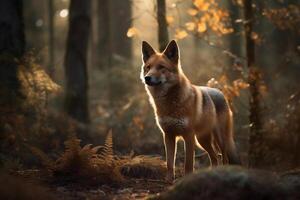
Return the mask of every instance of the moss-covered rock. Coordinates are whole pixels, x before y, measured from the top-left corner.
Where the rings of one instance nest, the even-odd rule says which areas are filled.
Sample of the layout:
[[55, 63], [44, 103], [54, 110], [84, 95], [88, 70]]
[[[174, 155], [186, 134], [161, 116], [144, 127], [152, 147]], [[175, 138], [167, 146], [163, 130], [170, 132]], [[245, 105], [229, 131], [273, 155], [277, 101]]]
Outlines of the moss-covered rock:
[[218, 167], [211, 170], [205, 169], [189, 175], [180, 180], [171, 188], [166, 192], [150, 198], [150, 199], [169, 200], [174, 199], [178, 200], [182, 199], [187, 200], [199, 199], [203, 200], [224, 199], [236, 200], [239, 199], [271, 200], [295, 199], [299, 196], [300, 190], [296, 191], [294, 188], [292, 193], [288, 189], [292, 187], [291, 185], [287, 185], [282, 182], [279, 176], [274, 173], [258, 170], [249, 170], [241, 167], [233, 166], [221, 166], [223, 167]]

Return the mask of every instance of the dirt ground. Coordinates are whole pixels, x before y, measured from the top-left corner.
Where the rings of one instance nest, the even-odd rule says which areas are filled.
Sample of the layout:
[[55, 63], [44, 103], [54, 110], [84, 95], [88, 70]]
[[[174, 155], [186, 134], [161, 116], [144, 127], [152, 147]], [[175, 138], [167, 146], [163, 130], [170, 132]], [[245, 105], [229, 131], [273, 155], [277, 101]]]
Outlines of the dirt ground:
[[95, 186], [84, 186], [83, 184], [79, 184], [63, 181], [55, 181], [43, 173], [38, 170], [29, 170], [25, 171], [20, 171], [14, 175], [20, 177], [26, 181], [36, 184], [40, 185], [43, 187], [53, 195], [55, 199], [74, 200], [97, 200], [102, 199], [106, 200], [115, 199], [113, 200], [145, 199], [145, 198], [167, 190], [167, 188], [171, 186], [171, 184], [162, 180], [144, 179], [138, 179], [128, 178], [123, 182], [117, 185], [111, 185], [107, 184]]

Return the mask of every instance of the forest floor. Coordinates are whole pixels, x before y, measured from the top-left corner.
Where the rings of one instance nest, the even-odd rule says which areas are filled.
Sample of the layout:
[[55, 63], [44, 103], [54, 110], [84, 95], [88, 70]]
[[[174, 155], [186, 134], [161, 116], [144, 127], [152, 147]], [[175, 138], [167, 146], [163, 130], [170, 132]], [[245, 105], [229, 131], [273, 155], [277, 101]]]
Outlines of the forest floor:
[[80, 184], [73, 183], [65, 181], [54, 181], [42, 172], [38, 170], [25, 170], [23, 171], [18, 171], [15, 175], [24, 179], [29, 182], [43, 186], [55, 199], [74, 200], [90, 200], [103, 199], [108, 200], [112, 199], [117, 200], [145, 199], [147, 197], [167, 190], [167, 188], [171, 186], [171, 184], [162, 180], [144, 179], [139, 179], [129, 178], [121, 184], [115, 185], [106, 185], [106, 184], [95, 186], [91, 186]]
[[[64, 177], [57, 178], [44, 171], [38, 170], [21, 170], [10, 174], [10, 178], [14, 177], [14, 181], [10, 181], [0, 176], [0, 183], [5, 185], [6, 190], [0, 190], [0, 199], [17, 199], [30, 200], [34, 199], [53, 200], [100, 200], [116, 200], [147, 199], [147, 197], [155, 196], [160, 193], [167, 191], [171, 188], [172, 184], [160, 179], [144, 179], [130, 178], [126, 177], [122, 182], [111, 184], [97, 184], [89, 185], [80, 178], [80, 183], [69, 180]], [[228, 197], [234, 195], [238, 197], [241, 195], [251, 195], [254, 197], [262, 197], [261, 195], [272, 198], [263, 198], [266, 199], [273, 199], [277, 194], [282, 196], [274, 199], [300, 199], [300, 195], [299, 191], [300, 185], [300, 171], [299, 169], [282, 173], [271, 172], [263, 170], [248, 171], [246, 168], [234, 166], [227, 166], [213, 169], [215, 170], [205, 170], [199, 171], [200, 176], [191, 176], [196, 179], [184, 179], [178, 182], [170, 193], [171, 200], [178, 194], [173, 191], [179, 191], [187, 197], [192, 193], [201, 197], [201, 191], [217, 191], [222, 192], [205, 193], [204, 195], [210, 194], [217, 199], [223, 199], [223, 194]], [[182, 184], [183, 180], [190, 180]], [[1, 192], [7, 195], [1, 196]], [[8, 198], [13, 196], [15, 198]]]
[[81, 199], [117, 199], [121, 200], [138, 199], [144, 199], [150, 195], [153, 195], [165, 191], [169, 184], [164, 182], [149, 180], [133, 179], [126, 182], [127, 183], [118, 187], [114, 187], [106, 185], [102, 185], [98, 187], [90, 187], [92, 188], [85, 187], [81, 187], [69, 185], [64, 187], [65, 186], [52, 186], [50, 187], [53, 192], [60, 199], [70, 199], [74, 200]]

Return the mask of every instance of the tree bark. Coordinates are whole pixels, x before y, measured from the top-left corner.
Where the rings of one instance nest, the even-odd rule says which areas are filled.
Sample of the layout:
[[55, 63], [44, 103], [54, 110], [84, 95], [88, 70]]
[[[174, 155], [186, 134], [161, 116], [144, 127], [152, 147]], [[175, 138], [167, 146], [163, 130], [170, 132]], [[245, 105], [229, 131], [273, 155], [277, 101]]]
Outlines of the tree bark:
[[110, 26], [111, 26], [109, 13], [110, 9], [110, 0], [100, 0], [96, 3], [98, 3], [98, 45], [99, 65], [100, 69], [105, 69], [109, 66], [111, 62], [111, 58], [110, 41], [111, 41], [110, 36], [111, 36], [110, 31]]
[[97, 62], [98, 56], [99, 58], [98, 51], [98, 47], [97, 43], [98, 39], [97, 28], [97, 22], [98, 11], [97, 7], [98, 3], [98, 0], [91, 0], [91, 26], [89, 42], [88, 59], [88, 66], [90, 66], [92, 68], [98, 64]]
[[23, 55], [25, 51], [25, 39], [23, 19], [23, 0], [0, 0], [0, 94], [1, 98], [0, 102], [0, 106], [7, 109], [7, 106], [11, 106], [11, 108], [14, 108], [16, 99], [20, 94], [20, 84], [17, 75], [18, 65], [18, 61]]
[[254, 17], [252, 5], [252, 0], [246, 0], [244, 4], [245, 25], [246, 41], [246, 50], [247, 64], [249, 71], [249, 76], [248, 78], [250, 94], [249, 104], [250, 108], [250, 113], [249, 117], [250, 125], [249, 150], [249, 166], [254, 167], [258, 167], [259, 163], [262, 158], [262, 141], [263, 137], [262, 128], [261, 113], [260, 102], [261, 98], [259, 90], [260, 78], [259, 72], [255, 65], [255, 44], [252, 36], [254, 20]]
[[158, 30], [158, 34], [159, 50], [162, 51], [165, 49], [169, 41], [168, 31], [168, 27], [166, 19], [166, 1], [164, 0], [157, 0], [157, 14]]
[[114, 58], [115, 56], [114, 60], [116, 60], [115, 58], [123, 60], [130, 60], [132, 55], [132, 53], [131, 38], [127, 37], [127, 32], [128, 30], [131, 26], [131, 18], [132, 14], [131, 9], [131, 0], [121, 0], [123, 1], [115, 0], [110, 0], [110, 11], [111, 31], [110, 29], [111, 37], [111, 48]]
[[228, 6], [228, 8], [232, 14], [231, 15], [231, 19], [232, 27], [234, 31], [231, 35], [230, 33], [230, 49], [231, 53], [240, 57], [243, 53], [243, 46], [240, 44], [243, 44], [243, 37], [244, 37], [241, 33], [243, 28], [242, 23], [237, 23], [236, 20], [243, 18], [242, 13], [243, 12], [241, 7], [232, 1], [229, 1]]
[[131, 0], [124, 0], [120, 1], [116, 0], [98, 0], [98, 34], [99, 38], [98, 42], [99, 60], [99, 65], [101, 69], [110, 68], [113, 63], [131, 60], [132, 54], [132, 43], [131, 39], [126, 36], [127, 32], [131, 25], [131, 18], [132, 14], [131, 7]]
[[91, 4], [90, 0], [81, 1], [83, 0], [71, 0], [69, 11], [70, 12], [69, 21], [69, 27], [67, 39], [67, 45], [65, 59], [66, 90], [65, 105], [66, 112], [71, 116], [79, 121], [85, 123], [89, 122], [88, 97], [88, 84], [87, 63], [87, 59], [88, 41], [90, 30], [91, 21], [90, 16]]
[[48, 8], [49, 32], [49, 46], [48, 44], [49, 52], [49, 59], [48, 72], [50, 77], [53, 78], [55, 70], [54, 63], [54, 28], [54, 4], [53, 0], [48, 0]]

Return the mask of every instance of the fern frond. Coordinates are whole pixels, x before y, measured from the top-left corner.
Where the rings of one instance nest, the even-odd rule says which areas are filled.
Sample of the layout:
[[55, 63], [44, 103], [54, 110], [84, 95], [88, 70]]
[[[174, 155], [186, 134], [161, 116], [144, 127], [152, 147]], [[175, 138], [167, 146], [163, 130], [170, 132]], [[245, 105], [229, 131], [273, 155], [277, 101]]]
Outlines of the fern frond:
[[81, 150], [83, 150], [83, 151], [91, 149], [92, 144], [85, 144], [87, 145], [83, 146]]
[[91, 151], [92, 152], [94, 153], [92, 154], [97, 154], [97, 152], [98, 152], [101, 147], [102, 149], [102, 146], [96, 146], [90, 149]]
[[77, 137], [71, 137], [71, 138], [64, 142], [65, 147], [68, 152], [68, 150], [72, 151], [76, 151], [74, 150], [79, 151], [81, 149], [80, 144], [81, 140], [76, 138]]
[[[74, 136], [65, 141], [65, 150], [61, 156], [55, 161], [50, 162], [49, 160], [45, 159], [44, 163], [49, 163], [52, 167], [52, 172], [55, 178], [56, 177], [68, 178], [68, 180], [83, 182], [87, 184], [102, 183], [118, 183], [124, 180], [123, 176], [121, 172], [121, 168], [124, 163], [124, 160], [119, 158], [113, 154], [113, 147], [112, 132], [110, 131], [107, 136], [105, 142], [104, 146], [96, 146], [94, 147], [90, 144], [84, 145], [82, 148], [80, 145], [80, 140]], [[47, 158], [47, 156], [41, 152], [37, 151], [42, 158]], [[100, 148], [102, 148], [101, 153], [97, 153]]]
[[112, 158], [113, 156], [113, 145], [112, 130], [110, 130], [106, 138], [102, 154], [103, 156]]
[[28, 146], [28, 147], [34, 155], [38, 157], [41, 161], [42, 165], [46, 167], [46, 169], [51, 170], [53, 170], [54, 166], [55, 166], [55, 162], [51, 159], [48, 157], [48, 155], [43, 152], [43, 151], [36, 147], [30, 146]]

